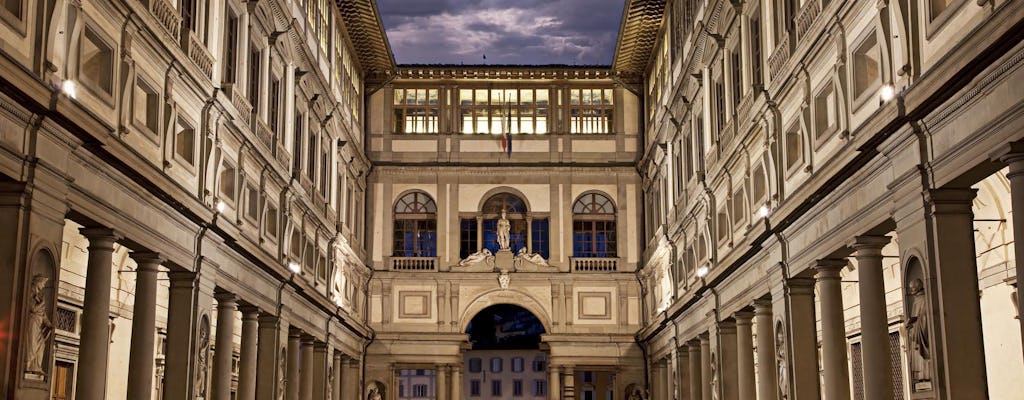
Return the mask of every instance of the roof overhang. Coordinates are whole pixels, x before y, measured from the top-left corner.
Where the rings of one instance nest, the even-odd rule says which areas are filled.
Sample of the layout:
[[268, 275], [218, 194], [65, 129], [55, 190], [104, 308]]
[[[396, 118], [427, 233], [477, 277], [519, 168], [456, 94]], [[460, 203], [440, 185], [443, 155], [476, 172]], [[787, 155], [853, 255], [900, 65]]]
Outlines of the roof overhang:
[[396, 66], [395, 79], [432, 79], [509, 80], [606, 80], [612, 78], [612, 69], [608, 66], [589, 65], [585, 66], [553, 65], [480, 65], [413, 64]]
[[619, 37], [613, 61], [613, 68], [615, 72], [622, 80], [632, 82], [641, 82], [646, 69], [654, 47], [658, 41], [658, 34], [661, 27], [666, 6], [666, 0], [626, 0], [619, 32]]
[[368, 78], [388, 75], [395, 69], [395, 60], [381, 20], [376, 0], [336, 0], [337, 5], [344, 20], [348, 35], [358, 56], [358, 62], [364, 73]]

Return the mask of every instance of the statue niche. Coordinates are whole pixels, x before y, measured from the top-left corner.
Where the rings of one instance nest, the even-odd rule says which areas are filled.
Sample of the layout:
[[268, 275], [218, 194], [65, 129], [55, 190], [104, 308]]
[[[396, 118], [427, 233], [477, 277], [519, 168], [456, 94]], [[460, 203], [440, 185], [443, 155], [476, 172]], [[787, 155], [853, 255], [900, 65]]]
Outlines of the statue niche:
[[932, 390], [932, 354], [930, 345], [931, 321], [931, 313], [928, 304], [927, 291], [924, 284], [924, 274], [919, 261], [915, 258], [911, 258], [904, 275], [906, 280], [904, 301], [906, 313], [905, 324], [907, 331], [911, 388], [913, 392], [926, 392]]
[[24, 375], [26, 379], [34, 381], [43, 381], [48, 377], [54, 328], [52, 320], [52, 310], [54, 302], [54, 281], [53, 277], [56, 270], [56, 264], [48, 251], [39, 251], [34, 258], [31, 276], [28, 286], [26, 305], [25, 344], [23, 358]]

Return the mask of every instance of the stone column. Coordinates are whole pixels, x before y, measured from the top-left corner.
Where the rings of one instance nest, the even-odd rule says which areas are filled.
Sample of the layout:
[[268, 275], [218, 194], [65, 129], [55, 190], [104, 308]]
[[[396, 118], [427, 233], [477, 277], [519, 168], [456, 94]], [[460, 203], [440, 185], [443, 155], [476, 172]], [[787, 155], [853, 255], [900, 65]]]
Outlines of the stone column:
[[859, 236], [851, 247], [855, 250], [859, 277], [862, 348], [862, 366], [864, 373], [864, 383], [865, 397], [869, 399], [886, 400], [893, 400], [893, 389], [891, 369], [891, 353], [888, 334], [888, 326], [881, 250], [891, 240], [886, 236]]
[[[926, 293], [931, 293], [933, 306], [938, 304], [938, 310], [931, 309], [933, 338], [940, 336], [931, 346], [933, 363], [940, 365], [941, 376], [932, 380], [933, 386], [944, 385], [946, 399], [980, 399], [989, 398], [979, 296], [978, 273], [974, 240], [972, 203], [977, 191], [970, 189], [930, 190], [927, 194], [934, 229], [931, 239], [935, 256], [934, 265], [926, 269], [932, 271], [932, 282], [925, 282]], [[864, 349], [866, 355], [867, 346], [865, 342]]]
[[217, 322], [213, 371], [212, 394], [212, 400], [231, 400], [232, 369], [234, 325], [237, 302], [235, 295], [227, 292], [220, 292], [215, 295], [217, 302]]
[[128, 398], [151, 398], [153, 391], [155, 352], [157, 279], [159, 267], [163, 260], [157, 253], [131, 252], [131, 258], [137, 262], [135, 300], [133, 308], [131, 341], [129, 365], [127, 394]]
[[685, 344], [677, 348], [677, 358], [676, 362], [677, 368], [677, 380], [678, 384], [676, 387], [677, 394], [676, 395], [679, 400], [690, 400], [688, 389], [688, 383], [690, 378], [689, 369], [689, 355], [687, 346]]
[[239, 374], [238, 387], [236, 395], [236, 400], [254, 400], [256, 396], [256, 384], [257, 370], [258, 344], [257, 340], [259, 329], [258, 321], [259, 311], [256, 307], [250, 306], [243, 306], [239, 308], [242, 313], [242, 326], [239, 365]]
[[194, 349], [192, 343], [194, 332], [195, 307], [196, 275], [190, 272], [167, 272], [170, 280], [166, 344], [167, 352], [165, 357], [164, 394], [164, 400], [191, 400], [194, 377], [191, 370], [194, 359]]
[[328, 353], [328, 346], [326, 342], [315, 341], [313, 345], [312, 356], [310, 361], [312, 368], [308, 370], [312, 377], [308, 380], [311, 380], [312, 393], [310, 399], [323, 400], [327, 399], [330, 394], [328, 391], [328, 366], [329, 362]]
[[689, 379], [687, 383], [689, 400], [702, 400], [702, 383], [701, 350], [699, 342], [691, 340], [687, 345]]
[[774, 326], [772, 312], [772, 302], [768, 300], [756, 300], [754, 304], [755, 308], [755, 319], [757, 335], [756, 355], [757, 361], [757, 400], [777, 400], [779, 391], [775, 357], [776, 357]]
[[[1009, 165], [1009, 171], [1006, 175], [1010, 183], [1011, 201], [1011, 210], [1024, 210], [1024, 145], [1016, 143], [1007, 146], [1006, 153], [998, 159]], [[1024, 262], [1016, 262], [1015, 265], [1018, 287], [1016, 300], [1018, 305], [1017, 310], [1021, 333], [1021, 337], [1024, 337], [1024, 304], [1024, 289], [1024, 285], [1020, 285], [1021, 279], [1024, 275]], [[1024, 238], [1024, 213], [1013, 212], [1012, 216], [1013, 238]], [[1014, 246], [1015, 260], [1024, 260], [1024, 246]], [[1017, 218], [1018, 214], [1022, 218]]]
[[286, 368], [287, 368], [285, 385], [286, 383], [285, 400], [299, 400], [299, 388], [301, 385], [299, 373], [300, 369], [300, 358], [299, 354], [300, 350], [300, 341], [301, 335], [299, 331], [290, 329], [288, 338], [287, 357]]
[[313, 400], [314, 358], [314, 337], [303, 335], [300, 342], [301, 350], [301, 365], [299, 377], [300, 386], [299, 387], [299, 400]]
[[716, 398], [712, 396], [711, 380], [713, 379], [711, 371], [711, 360], [710, 343], [708, 334], [704, 333], [699, 336], [701, 355], [700, 359], [701, 379], [700, 385], [703, 400], [712, 400]]
[[561, 390], [562, 392], [560, 381], [560, 367], [552, 365], [549, 365], [549, 391], [548, 396], [549, 400], [561, 400]]
[[564, 369], [563, 396], [563, 400], [576, 400], [575, 391], [575, 372], [573, 366], [565, 366]]
[[339, 351], [335, 351], [333, 355], [332, 370], [332, 380], [333, 384], [332, 386], [331, 400], [341, 400], [342, 398], [343, 375], [344, 361], [342, 353]]
[[754, 313], [747, 311], [741, 311], [734, 314], [736, 322], [737, 382], [737, 391], [739, 399], [756, 399], [756, 385], [753, 341], [752, 320]]
[[719, 392], [723, 400], [739, 400], [738, 393], [738, 365], [737, 342], [737, 329], [735, 323], [731, 321], [723, 321], [718, 324], [719, 339], [718, 343], [718, 360], [714, 361], [719, 363], [718, 371], [719, 377]]
[[81, 336], [77, 369], [77, 385], [75, 398], [79, 400], [104, 400], [106, 395], [108, 352], [110, 341], [110, 301], [113, 245], [120, 239], [111, 229], [98, 227], [96, 228], [83, 228], [79, 231], [89, 240], [86, 283], [81, 324]]
[[435, 400], [448, 400], [447, 370], [448, 366], [446, 365], [437, 365], [435, 369], [436, 371], [436, 377], [435, 375], [436, 382], [435, 389], [436, 387]]
[[279, 400], [278, 392], [284, 388], [279, 387], [285, 377], [280, 375], [284, 372], [280, 365], [279, 342], [280, 320], [277, 316], [267, 313], [261, 313], [258, 318], [258, 336], [256, 366], [256, 399], [261, 400]]
[[822, 342], [821, 349], [825, 400], [850, 400], [850, 393], [846, 337], [845, 330], [845, 321], [840, 272], [848, 264], [846, 259], [823, 259], [816, 262], [815, 271], [820, 301]]
[[461, 391], [462, 387], [461, 368], [458, 364], [452, 366], [451, 371], [451, 400], [461, 400], [462, 398]]
[[[791, 348], [789, 373], [793, 386], [790, 390], [792, 394], [791, 400], [799, 400], [818, 399], [820, 395], [817, 354], [818, 349], [817, 345], [814, 296], [814, 278], [790, 278], [788, 288], [788, 294], [790, 298], [790, 306]], [[810, 373], [806, 371], [815, 371]]]
[[651, 369], [650, 373], [651, 377], [651, 397], [668, 398], [668, 389], [669, 385], [666, 379], [668, 370], [666, 366], [666, 361], [662, 358], [651, 363]]

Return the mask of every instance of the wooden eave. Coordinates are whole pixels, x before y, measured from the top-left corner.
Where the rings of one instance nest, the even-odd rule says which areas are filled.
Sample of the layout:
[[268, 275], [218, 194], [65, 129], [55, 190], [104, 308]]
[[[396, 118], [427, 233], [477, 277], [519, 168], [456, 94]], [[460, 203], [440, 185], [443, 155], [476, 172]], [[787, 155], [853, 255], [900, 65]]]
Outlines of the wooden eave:
[[386, 77], [394, 71], [395, 65], [394, 57], [385, 33], [378, 9], [375, 0], [336, 0], [340, 14], [344, 20], [347, 33], [351, 41], [358, 59], [357, 61], [367, 79], [371, 80], [375, 77]]
[[619, 37], [613, 62], [613, 68], [616, 74], [623, 80], [636, 83], [641, 82], [653, 50], [658, 41], [660, 31], [666, 6], [666, 0], [627, 0], [624, 8], [622, 22], [620, 26]]

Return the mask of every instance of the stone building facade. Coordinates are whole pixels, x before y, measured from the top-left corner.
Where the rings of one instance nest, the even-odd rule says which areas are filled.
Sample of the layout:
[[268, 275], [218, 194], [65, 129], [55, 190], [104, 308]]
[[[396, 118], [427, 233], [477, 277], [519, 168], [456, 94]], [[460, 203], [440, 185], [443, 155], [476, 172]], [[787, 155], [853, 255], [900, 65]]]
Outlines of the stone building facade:
[[[396, 65], [373, 0], [2, 0], [0, 11], [0, 242], [0, 397], [20, 399], [312, 400], [421, 398], [468, 399], [479, 381], [482, 398], [515, 397], [514, 378], [496, 390], [473, 359], [500, 359], [504, 371], [523, 358], [523, 397], [558, 399], [1004, 399], [1024, 391], [1017, 257], [1014, 235], [1024, 233], [1013, 206], [1024, 207], [1024, 27], [1024, 4], [1018, 1], [627, 0], [612, 66]], [[519, 307], [540, 320], [539, 348], [487, 355], [471, 348], [471, 319], [498, 303]]]

